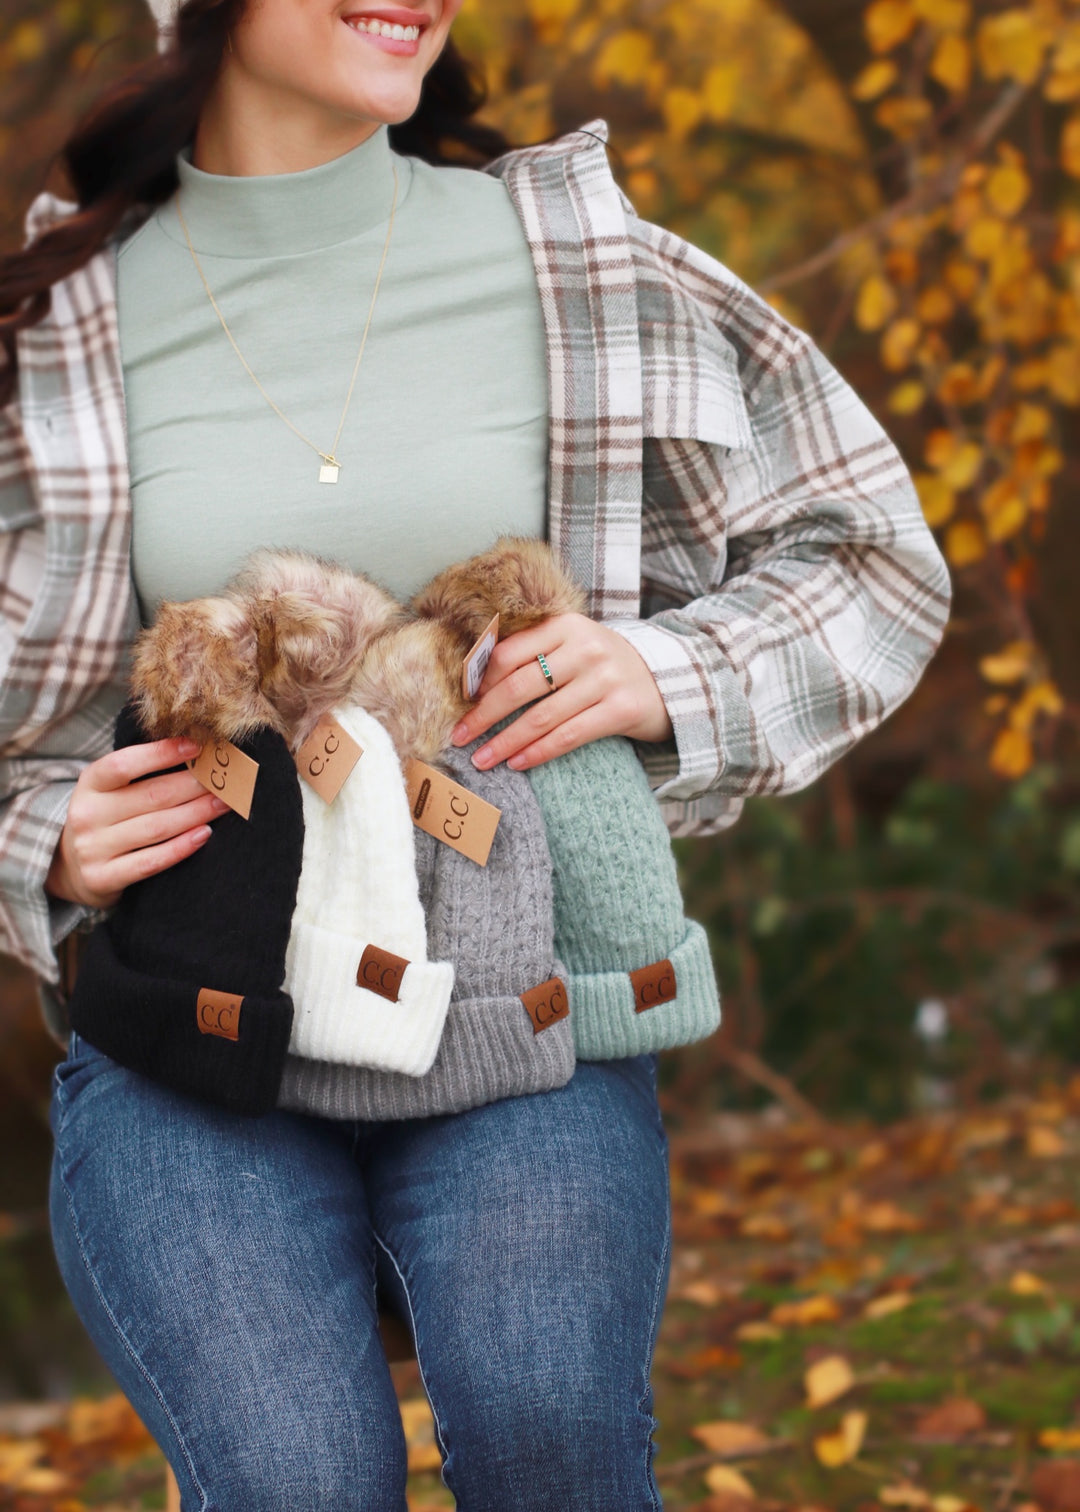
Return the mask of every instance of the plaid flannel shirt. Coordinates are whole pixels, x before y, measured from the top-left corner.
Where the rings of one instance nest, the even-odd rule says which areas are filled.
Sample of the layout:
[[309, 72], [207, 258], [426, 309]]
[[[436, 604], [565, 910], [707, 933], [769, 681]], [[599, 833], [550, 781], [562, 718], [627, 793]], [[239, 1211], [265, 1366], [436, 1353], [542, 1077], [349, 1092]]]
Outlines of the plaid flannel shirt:
[[[949, 577], [903, 464], [879, 425], [811, 343], [719, 263], [675, 236], [639, 220], [611, 176], [601, 122], [552, 143], [513, 152], [491, 167], [508, 185], [532, 250], [546, 329], [550, 394], [549, 529], [551, 543], [588, 594], [590, 612], [626, 636], [655, 675], [675, 730], [672, 742], [640, 750], [675, 833], [705, 833], [734, 823], [748, 794], [792, 792], [813, 780], [910, 693], [943, 634], [950, 600]], [[19, 337], [19, 397], [0, 419], [0, 947], [55, 981], [55, 947], [84, 911], [47, 899], [43, 885], [77, 775], [87, 763], [109, 750], [138, 620], [130, 566], [131, 510], [113, 248], [54, 288], [51, 314]], [[27, 220], [31, 237], [71, 209], [42, 195]]]

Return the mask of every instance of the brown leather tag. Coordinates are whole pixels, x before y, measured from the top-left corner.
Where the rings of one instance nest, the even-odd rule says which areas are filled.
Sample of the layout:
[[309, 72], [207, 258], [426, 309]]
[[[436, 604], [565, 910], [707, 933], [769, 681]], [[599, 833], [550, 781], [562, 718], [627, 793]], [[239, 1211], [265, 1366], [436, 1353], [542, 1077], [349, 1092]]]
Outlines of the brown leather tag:
[[364, 749], [329, 715], [325, 715], [308, 738], [296, 753], [295, 760], [299, 774], [328, 805], [332, 803], [362, 755]]
[[479, 688], [499, 636], [499, 617], [497, 613], [486, 627], [464, 659], [462, 671], [462, 689], [464, 697], [470, 701], [475, 701], [479, 693]]
[[239, 1020], [244, 997], [202, 988], [197, 999], [197, 1022], [200, 1033], [224, 1038], [236, 1042], [239, 1037]]
[[642, 1013], [672, 1000], [676, 997], [677, 989], [675, 970], [670, 960], [665, 959], [629, 973], [630, 980], [634, 991], [635, 1012]]
[[227, 741], [208, 742], [202, 749], [192, 765], [192, 773], [206, 789], [217, 796], [245, 820], [249, 819], [252, 797], [259, 768], [258, 763]]
[[554, 977], [519, 996], [532, 1021], [535, 1035], [567, 1017], [570, 1011], [565, 984], [558, 977]]
[[416, 759], [408, 763], [405, 772], [407, 793], [414, 824], [427, 833], [458, 851], [481, 866], [486, 864], [501, 815], [500, 809], [482, 799], [434, 768]]
[[357, 985], [363, 987], [392, 1002], [399, 1001], [401, 981], [405, 971], [409, 964], [408, 960], [373, 945], [368, 945], [363, 953], [357, 974]]

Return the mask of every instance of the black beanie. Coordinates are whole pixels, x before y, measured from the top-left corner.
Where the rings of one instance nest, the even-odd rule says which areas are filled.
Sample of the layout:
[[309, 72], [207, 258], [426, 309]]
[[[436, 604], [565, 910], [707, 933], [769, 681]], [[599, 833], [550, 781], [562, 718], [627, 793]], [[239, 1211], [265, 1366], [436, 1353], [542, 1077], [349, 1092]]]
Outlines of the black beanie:
[[[74, 1031], [119, 1063], [174, 1088], [237, 1112], [259, 1114], [275, 1107], [292, 1025], [293, 1003], [282, 990], [286, 952], [302, 859], [303, 822], [297, 770], [283, 737], [264, 728], [236, 745], [259, 764], [248, 821], [230, 810], [214, 822], [212, 836], [197, 852], [168, 870], [129, 887], [110, 916], [91, 935], [69, 1006]], [[130, 704], [117, 718], [116, 748], [147, 742]]]

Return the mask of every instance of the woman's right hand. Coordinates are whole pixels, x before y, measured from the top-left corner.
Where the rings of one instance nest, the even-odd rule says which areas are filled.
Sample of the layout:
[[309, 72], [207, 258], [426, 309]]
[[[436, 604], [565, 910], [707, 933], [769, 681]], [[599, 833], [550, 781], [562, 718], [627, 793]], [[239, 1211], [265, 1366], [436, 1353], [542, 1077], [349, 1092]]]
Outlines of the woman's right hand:
[[227, 806], [205, 790], [190, 772], [167, 770], [197, 755], [200, 747], [189, 739], [169, 739], [118, 749], [87, 766], [78, 779], [45, 885], [49, 895], [100, 909], [114, 906], [127, 886], [168, 869], [198, 850], [210, 837], [209, 821], [225, 813]]

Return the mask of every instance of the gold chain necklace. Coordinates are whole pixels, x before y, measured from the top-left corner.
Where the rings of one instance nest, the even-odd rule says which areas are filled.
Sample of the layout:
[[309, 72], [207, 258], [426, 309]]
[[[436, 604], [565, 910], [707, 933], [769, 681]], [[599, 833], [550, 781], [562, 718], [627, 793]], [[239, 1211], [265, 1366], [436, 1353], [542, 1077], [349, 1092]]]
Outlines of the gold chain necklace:
[[387, 233], [359, 349], [354, 366], [344, 406], [330, 450], [324, 451], [313, 443], [284, 413], [264, 388], [240, 350], [211, 289], [195, 250], [178, 198], [176, 202], [177, 215], [192, 258], [211, 304], [232, 347], [245, 370], [269, 406], [299, 439], [316, 452], [322, 461], [317, 480], [323, 484], [337, 484], [341, 467], [336, 452], [350, 405], [365, 349], [386, 262], [394, 226], [399, 184], [396, 164], [392, 163], [394, 191]]

